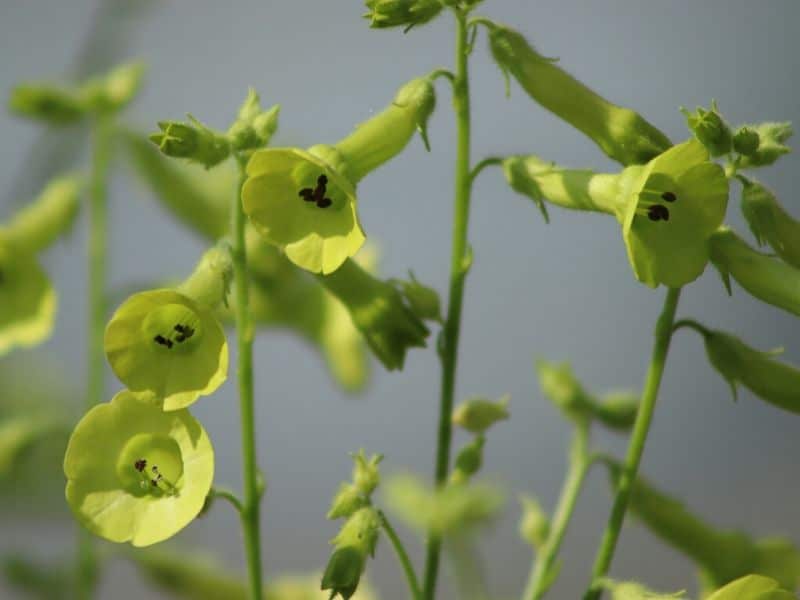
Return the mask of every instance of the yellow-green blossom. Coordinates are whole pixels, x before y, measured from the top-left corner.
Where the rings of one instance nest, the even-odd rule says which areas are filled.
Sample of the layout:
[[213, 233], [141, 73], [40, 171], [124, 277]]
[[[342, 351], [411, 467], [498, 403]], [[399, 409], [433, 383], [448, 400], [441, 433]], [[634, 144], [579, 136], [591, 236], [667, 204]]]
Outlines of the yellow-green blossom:
[[70, 439], [64, 461], [64, 471], [67, 478], [66, 499], [76, 518], [88, 529], [97, 535], [113, 542], [129, 542], [135, 546], [145, 546], [165, 540], [182, 529], [195, 518], [202, 508], [213, 481], [214, 459], [212, 446], [202, 426], [185, 410], [165, 412], [155, 405], [141, 401], [127, 390], [116, 395], [111, 402], [99, 405], [90, 410], [77, 425]]

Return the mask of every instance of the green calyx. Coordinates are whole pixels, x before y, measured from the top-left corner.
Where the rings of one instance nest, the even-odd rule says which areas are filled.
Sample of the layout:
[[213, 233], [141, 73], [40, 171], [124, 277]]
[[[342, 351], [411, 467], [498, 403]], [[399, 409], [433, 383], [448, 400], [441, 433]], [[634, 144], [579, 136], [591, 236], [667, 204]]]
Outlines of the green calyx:
[[691, 140], [675, 146], [657, 157], [644, 166], [626, 168], [620, 175], [621, 204], [625, 211], [617, 217], [622, 221], [624, 239], [630, 262], [637, 279], [653, 288], [662, 283], [669, 287], [680, 287], [696, 279], [703, 271], [709, 259], [708, 238], [722, 223], [727, 206], [728, 194], [728, 181], [721, 167], [709, 161], [707, 151], [697, 140]]
[[[698, 107], [693, 114], [683, 107], [681, 111], [686, 118], [688, 128], [708, 151], [711, 157], [718, 157], [730, 153], [733, 148], [734, 137], [731, 129], [720, 113], [715, 101], [712, 101], [710, 109]], [[745, 146], [750, 142], [740, 135], [739, 143], [745, 142]]]
[[747, 345], [735, 336], [719, 331], [702, 329], [706, 352], [710, 362], [729, 384], [735, 398], [738, 384], [743, 385], [764, 401], [790, 412], [800, 413], [800, 370], [790, 365], [776, 360], [776, 352], [767, 352], [759, 351]]
[[733, 147], [734, 151], [743, 156], [753, 156], [758, 150], [760, 143], [760, 135], [756, 130], [749, 126], [742, 126], [733, 133]]
[[444, 7], [442, 0], [364, 0], [368, 11], [362, 16], [370, 21], [370, 28], [381, 28], [405, 27], [406, 31], [412, 27], [427, 23], [438, 15]]
[[127, 106], [135, 97], [140, 89], [146, 69], [145, 64], [136, 62], [122, 65], [114, 68], [106, 74], [89, 80], [81, 87], [80, 92], [84, 102], [91, 112], [116, 112]]
[[483, 448], [485, 444], [485, 436], [482, 434], [477, 434], [471, 442], [460, 449], [455, 458], [454, 463], [454, 467], [450, 479], [450, 483], [455, 484], [463, 484], [468, 482], [480, 469], [483, 463]]
[[758, 124], [746, 126], [758, 135], [758, 145], [756, 149], [748, 154], [743, 151], [739, 161], [740, 168], [754, 168], [766, 166], [773, 164], [782, 156], [791, 152], [791, 148], [786, 144], [793, 134], [792, 124], [788, 122], [766, 122]]
[[800, 269], [800, 223], [785, 211], [773, 193], [761, 183], [743, 178], [744, 186], [741, 205], [742, 212], [749, 225], [751, 230], [759, 245], [768, 244], [785, 262]]
[[228, 347], [222, 327], [212, 312], [186, 296], [173, 290], [162, 289], [137, 293], [126, 300], [115, 312], [106, 329], [104, 341], [106, 356], [117, 377], [133, 392], [159, 404], [167, 411], [181, 409], [193, 403], [199, 396], [211, 394], [226, 380], [228, 365]]
[[505, 395], [495, 402], [479, 397], [472, 398], [459, 405], [454, 411], [452, 417], [452, 423], [472, 433], [483, 434], [495, 423], [509, 418], [508, 405], [510, 401], [510, 395]]
[[340, 269], [328, 276], [317, 276], [317, 280], [335, 297], [342, 303], [349, 313], [353, 323], [360, 332], [375, 355], [388, 370], [402, 369], [407, 349], [415, 347], [424, 347], [429, 331], [422, 321], [405, 301], [402, 295], [390, 284], [374, 277], [352, 260], [347, 260]]
[[645, 163], [669, 148], [672, 144], [665, 135], [636, 112], [609, 102], [560, 68], [554, 61], [539, 54], [525, 39], [523, 35], [511, 28], [497, 24], [491, 24], [489, 36], [490, 49], [493, 57], [503, 73], [512, 75], [533, 100], [592, 139], [607, 156], [624, 165]]
[[710, 256], [713, 263], [720, 273], [730, 294], [730, 277], [734, 278], [747, 292], [765, 302], [781, 308], [796, 315], [800, 315], [800, 270], [793, 267], [776, 258], [757, 252], [728, 227], [721, 227], [709, 238]]
[[207, 435], [199, 423], [185, 410], [166, 413], [156, 406], [139, 400], [131, 392], [123, 391], [116, 395], [110, 403], [98, 405], [86, 414], [72, 433], [64, 460], [64, 471], [67, 478], [66, 498], [75, 516], [85, 527], [97, 535], [113, 542], [129, 542], [136, 546], [147, 546], [171, 537], [195, 518], [202, 508], [212, 483], [214, 466], [213, 450]]
[[260, 98], [254, 89], [250, 88], [248, 94], [237, 115], [237, 119], [229, 129], [227, 135], [231, 142], [232, 148], [237, 151], [251, 151], [266, 146], [277, 129], [280, 106], [275, 105], [265, 111], [261, 107]]
[[226, 136], [207, 127], [191, 115], [187, 115], [189, 122], [171, 121], [158, 121], [160, 132], [152, 134], [148, 137], [165, 155], [177, 158], [184, 158], [191, 162], [201, 164], [207, 169], [213, 167], [229, 157], [231, 150], [231, 145], [229, 140]]
[[373, 556], [380, 532], [381, 522], [378, 511], [372, 507], [366, 506], [351, 514], [337, 535], [331, 542], [335, 548], [322, 577], [321, 590], [330, 590], [330, 598], [340, 595], [344, 600], [348, 600], [355, 593], [368, 558]]

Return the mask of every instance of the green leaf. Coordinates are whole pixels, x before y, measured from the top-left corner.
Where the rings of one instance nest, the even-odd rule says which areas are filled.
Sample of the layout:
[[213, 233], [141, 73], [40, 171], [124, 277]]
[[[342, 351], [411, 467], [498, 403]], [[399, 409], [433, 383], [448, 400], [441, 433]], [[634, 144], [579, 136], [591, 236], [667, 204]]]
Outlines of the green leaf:
[[787, 263], [800, 269], [800, 222], [787, 213], [778, 201], [773, 192], [757, 181], [745, 179], [741, 208], [744, 216], [759, 245], [766, 243]]
[[682, 591], [665, 594], [654, 592], [643, 585], [639, 583], [631, 581], [617, 581], [607, 578], [603, 578], [599, 583], [599, 585], [610, 592], [612, 600], [687, 600], [686, 592]]

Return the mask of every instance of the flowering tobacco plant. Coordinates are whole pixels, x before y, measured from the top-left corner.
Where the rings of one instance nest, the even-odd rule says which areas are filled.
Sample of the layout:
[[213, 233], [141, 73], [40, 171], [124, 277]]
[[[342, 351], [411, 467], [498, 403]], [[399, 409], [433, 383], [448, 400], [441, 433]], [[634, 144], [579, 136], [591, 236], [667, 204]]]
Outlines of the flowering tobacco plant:
[[[371, 558], [385, 545], [392, 546], [413, 600], [436, 599], [442, 553], [452, 554], [461, 597], [492, 597], [474, 562], [477, 531], [501, 512], [506, 494], [480, 477], [486, 451], [512, 415], [510, 397], [471, 396], [456, 407], [455, 389], [465, 285], [474, 258], [468, 240], [469, 211], [474, 180], [487, 168], [499, 166], [511, 191], [530, 198], [549, 224], [552, 207], [611, 216], [617, 221], [635, 283], [665, 288], [663, 309], [655, 325], [652, 355], [641, 391], [596, 393], [581, 382], [570, 364], [537, 359], [535, 368], [543, 394], [573, 428], [563, 488], [552, 512], [530, 493], [521, 494], [520, 535], [535, 553], [521, 600], [543, 599], [560, 576], [585, 578], [585, 600], [687, 599], [685, 592], [658, 593], [641, 582], [610, 578], [609, 571], [627, 513], [635, 514], [655, 535], [697, 564], [701, 596], [713, 600], [787, 600], [800, 587], [800, 547], [785, 538], [761, 538], [713, 527], [639, 474], [674, 332], [685, 328], [701, 336], [710, 364], [736, 392], [742, 386], [776, 409], [800, 414], [800, 370], [728, 333], [677, 314], [681, 293], [713, 265], [730, 295], [734, 283], [758, 300], [800, 316], [800, 222], [753, 173], [790, 152], [791, 125], [779, 121], [729, 126], [717, 103], [682, 111], [689, 131], [675, 143], [635, 110], [611, 102], [533, 47], [522, 32], [476, 13], [481, 0], [366, 0], [365, 22], [372, 28], [409, 31], [441, 18], [455, 20], [456, 63], [453, 70], [437, 68], [400, 86], [387, 106], [337, 142], [298, 147], [270, 147], [282, 108], [264, 106], [253, 88], [225, 127], [216, 128], [189, 114], [185, 120], [157, 120], [149, 136], [123, 123], [122, 111], [134, 98], [144, 77], [141, 64], [128, 64], [71, 86], [24, 84], [12, 91], [8, 106], [18, 115], [54, 126], [85, 124], [93, 132], [89, 173], [57, 177], [33, 202], [0, 223], [0, 356], [45, 341], [56, 322], [56, 294], [38, 256], [73, 224], [82, 194], [87, 196], [89, 296], [86, 411], [71, 431], [63, 458], [67, 504], [82, 527], [74, 566], [51, 573], [23, 562], [6, 570], [33, 590], [68, 588], [75, 598], [92, 598], [104, 559], [94, 538], [137, 547], [150, 546], [173, 537], [224, 499], [240, 517], [248, 575], [244, 583], [213, 563], [162, 550], [125, 551], [145, 576], [182, 598], [377, 598], [367, 581]], [[321, 354], [335, 383], [350, 392], [363, 390], [369, 374], [369, 352], [389, 371], [402, 370], [408, 351], [432, 345], [442, 365], [434, 476], [431, 485], [410, 473], [382, 476], [392, 457], [354, 452], [352, 476], [335, 489], [326, 518], [342, 521], [327, 563], [314, 575], [264, 581], [260, 519], [266, 480], [256, 461], [254, 337], [272, 328], [290, 331]], [[456, 123], [454, 205], [449, 285], [446, 301], [414, 276], [382, 278], [358, 213], [359, 203], [378, 201], [357, 189], [363, 179], [404, 151], [432, 151], [427, 130], [443, 83], [449, 84]], [[107, 283], [108, 193], [112, 146], [163, 206], [207, 246], [188, 278], [138, 290], [112, 303]], [[533, 103], [583, 134], [620, 167], [609, 173], [558, 165], [531, 150], [473, 161], [470, 62], [481, 33], [509, 88], [518, 84]], [[234, 339], [240, 422], [242, 492], [216, 485], [212, 441], [192, 411], [196, 402], [215, 402], [214, 394], [229, 376], [229, 345]], [[589, 471], [598, 466], [608, 472], [614, 502], [591, 574], [574, 570], [560, 558], [562, 544]], [[52, 418], [0, 414], [0, 485], [27, 449], [54, 431]], [[630, 435], [623, 459], [594, 448], [590, 435], [597, 426]], [[420, 570], [383, 509], [423, 539], [426, 554]], [[761, 251], [726, 224], [733, 191], [741, 190], [741, 210]], [[106, 363], [124, 388], [109, 399], [103, 384]], [[470, 439], [455, 452], [451, 445], [456, 428]]]

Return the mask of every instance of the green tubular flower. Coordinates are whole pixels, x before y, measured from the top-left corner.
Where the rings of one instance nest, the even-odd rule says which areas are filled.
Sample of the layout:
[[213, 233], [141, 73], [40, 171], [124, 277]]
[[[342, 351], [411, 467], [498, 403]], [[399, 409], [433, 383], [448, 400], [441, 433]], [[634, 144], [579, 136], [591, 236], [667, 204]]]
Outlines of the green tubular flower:
[[730, 275], [748, 292], [763, 301], [800, 316], [800, 270], [786, 264], [780, 260], [757, 252], [728, 227], [722, 227], [709, 238], [711, 260], [720, 273], [730, 294]]
[[231, 144], [226, 136], [212, 130], [190, 115], [187, 115], [189, 122], [169, 121], [162, 121], [157, 124], [161, 131], [150, 135], [149, 139], [167, 156], [186, 159], [191, 162], [200, 164], [208, 169], [217, 165], [229, 157], [231, 150]]
[[672, 144], [665, 135], [636, 112], [610, 103], [556, 65], [554, 61], [539, 54], [517, 30], [497, 24], [491, 24], [489, 39], [491, 53], [504, 74], [510, 73], [533, 100], [585, 134], [596, 143], [605, 154], [624, 165], [645, 163], [669, 148]]
[[82, 119], [86, 113], [86, 107], [76, 91], [47, 84], [37, 84], [33, 83], [19, 85], [13, 89], [9, 101], [9, 108], [12, 113], [31, 119], [37, 120], [56, 125], [63, 125], [73, 123]]
[[231, 265], [228, 252], [220, 248], [214, 248], [207, 252], [194, 274], [177, 290], [161, 289], [137, 293], [126, 300], [115, 312], [106, 329], [104, 343], [107, 358], [117, 377], [133, 392], [163, 405], [164, 410], [169, 411], [183, 408], [195, 402], [199, 396], [211, 394], [226, 380], [228, 365], [228, 347], [222, 327], [212, 311], [224, 298], [229, 281]]
[[340, 269], [328, 276], [317, 276], [317, 280], [346, 307], [354, 325], [361, 333], [376, 356], [388, 370], [402, 369], [407, 349], [414, 347], [425, 347], [425, 341], [430, 332], [422, 321], [405, 302], [401, 294], [389, 283], [380, 280], [372, 276], [352, 260], [347, 260]]
[[753, 234], [760, 246], [767, 242], [783, 260], [796, 268], [800, 268], [800, 223], [787, 213], [770, 190], [758, 182], [750, 180], [744, 180], [744, 187], [741, 208]]
[[185, 410], [166, 413], [156, 406], [140, 401], [129, 391], [117, 393], [110, 403], [98, 405], [89, 411], [77, 425], [70, 439], [64, 460], [64, 471], [67, 478], [66, 499], [76, 518], [94, 534], [114, 542], [130, 542], [135, 546], [145, 546], [165, 540], [182, 529], [195, 518], [202, 508], [213, 481], [214, 459], [212, 446], [202, 426]]
[[316, 145], [306, 151], [295, 148], [272, 148], [256, 151], [247, 165], [247, 179], [241, 192], [244, 210], [260, 233], [271, 243], [282, 249], [293, 263], [313, 273], [329, 274], [339, 268], [346, 259], [355, 255], [366, 239], [358, 219], [355, 186], [364, 176], [402, 151], [416, 131], [420, 129], [425, 139], [425, 125], [434, 107], [435, 97], [430, 77], [413, 80], [402, 87], [389, 107], [368, 121], [359, 125], [353, 133], [333, 146]]
[[331, 542], [335, 548], [322, 577], [321, 590], [330, 590], [330, 598], [340, 595], [344, 600], [351, 598], [357, 589], [368, 558], [373, 556], [380, 532], [380, 517], [376, 509], [372, 507], [365, 507], [358, 510], [350, 516], [337, 535]]
[[370, 27], [377, 28], [406, 27], [407, 29], [426, 23], [434, 18], [440, 13], [444, 6], [442, 0], [365, 0], [365, 4], [369, 11], [362, 16], [370, 21]]
[[28, 347], [41, 342], [49, 336], [53, 328], [57, 303], [56, 294], [49, 279], [36, 259], [35, 254], [48, 246], [72, 224], [78, 208], [78, 193], [80, 185], [77, 179], [72, 177], [63, 177], [50, 183], [36, 200], [13, 217], [6, 225], [0, 226], [0, 357], [16, 346]]
[[709, 596], [706, 600], [793, 600], [797, 597], [789, 591], [780, 589], [780, 584], [774, 579], [758, 575], [747, 575], [730, 583]]
[[775, 359], [775, 352], [763, 352], [750, 347], [734, 336], [718, 331], [702, 329], [706, 352], [710, 362], [729, 384], [735, 397], [738, 384], [742, 384], [762, 400], [793, 413], [800, 413], [800, 370], [792, 366]]

